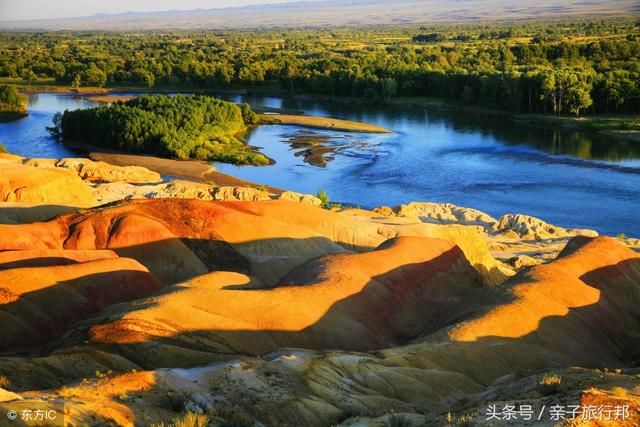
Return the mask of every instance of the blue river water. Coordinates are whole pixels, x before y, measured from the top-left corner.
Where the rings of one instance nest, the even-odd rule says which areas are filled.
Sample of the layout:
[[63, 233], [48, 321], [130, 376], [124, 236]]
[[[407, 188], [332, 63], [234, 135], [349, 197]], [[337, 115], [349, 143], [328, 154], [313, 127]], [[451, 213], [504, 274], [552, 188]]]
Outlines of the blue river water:
[[[220, 171], [259, 183], [314, 194], [322, 188], [333, 200], [370, 208], [382, 205], [396, 205], [413, 201], [449, 202], [482, 210], [496, 217], [506, 213], [524, 213], [566, 227], [595, 229], [604, 234], [640, 237], [640, 144], [576, 132], [536, 128], [506, 120], [412, 107], [381, 107], [274, 98], [231, 96], [231, 100], [248, 102], [255, 107], [283, 108], [308, 114], [368, 122], [392, 130], [393, 134], [367, 134], [305, 129], [294, 126], [263, 126], [253, 130], [246, 136], [247, 143], [260, 149], [277, 163], [267, 167], [236, 166], [225, 164], [215, 164]], [[29, 116], [15, 122], [0, 124], [0, 143], [16, 154], [34, 157], [68, 157], [78, 155], [50, 137], [46, 130], [54, 113], [66, 109], [84, 108], [94, 104], [85, 99], [59, 94], [39, 94], [30, 97]]]

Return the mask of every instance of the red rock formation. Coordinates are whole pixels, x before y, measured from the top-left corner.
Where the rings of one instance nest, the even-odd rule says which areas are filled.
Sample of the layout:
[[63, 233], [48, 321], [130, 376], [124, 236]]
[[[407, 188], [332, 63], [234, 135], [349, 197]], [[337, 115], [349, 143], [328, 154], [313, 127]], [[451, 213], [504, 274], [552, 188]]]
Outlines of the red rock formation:
[[298, 267], [273, 289], [262, 289], [250, 277], [235, 273], [218, 272], [199, 277], [156, 296], [120, 307], [105, 314], [109, 318], [119, 319], [91, 328], [91, 342], [98, 344], [123, 344], [160, 342], [167, 338], [175, 345], [193, 346], [195, 340], [210, 350], [259, 354], [284, 346], [312, 348], [336, 348], [367, 350], [398, 345], [438, 326], [439, 322], [465, 293], [483, 286], [480, 277], [453, 243], [436, 239], [404, 237], [387, 242], [378, 249], [369, 253], [331, 255], [310, 261]]
[[[140, 264], [130, 259], [114, 257], [67, 265], [13, 268], [0, 270], [0, 351], [14, 351], [47, 344], [51, 338], [59, 336], [72, 324], [97, 313], [109, 305], [130, 300], [148, 295], [160, 289], [163, 285]], [[90, 259], [94, 256], [104, 256], [104, 253], [82, 255], [74, 257]]]
[[293, 202], [277, 201], [259, 203], [241, 202], [211, 202], [195, 200], [163, 200], [132, 200], [111, 207], [62, 216], [48, 222], [25, 225], [0, 225], [0, 250], [47, 249], [112, 249], [120, 255], [136, 259], [167, 283], [174, 283], [203, 274], [210, 270], [227, 270], [249, 272], [269, 284], [273, 284], [292, 268], [309, 259], [327, 254], [344, 252], [346, 248], [373, 249], [385, 240], [377, 226], [367, 224], [324, 210]]

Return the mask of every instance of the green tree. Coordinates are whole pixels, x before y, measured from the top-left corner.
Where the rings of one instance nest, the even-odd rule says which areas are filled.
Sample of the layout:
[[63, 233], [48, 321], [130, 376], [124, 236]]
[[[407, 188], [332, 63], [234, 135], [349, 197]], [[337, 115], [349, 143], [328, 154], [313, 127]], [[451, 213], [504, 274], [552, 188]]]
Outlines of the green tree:
[[396, 80], [392, 78], [384, 78], [380, 80], [382, 100], [387, 103], [390, 102], [391, 97], [395, 96], [397, 93], [398, 85]]
[[256, 113], [252, 110], [248, 103], [244, 102], [246, 103], [242, 103], [240, 107], [244, 123], [247, 125], [254, 125], [258, 123], [258, 117]]
[[27, 105], [27, 101], [25, 97], [19, 94], [15, 86], [11, 85], [0, 85], [0, 112], [23, 113], [26, 111]]
[[89, 67], [84, 73], [84, 80], [90, 85], [101, 87], [105, 86], [107, 80], [107, 76], [106, 72], [101, 69], [93, 62]]
[[330, 199], [327, 193], [323, 190], [319, 190], [317, 194], [317, 198], [319, 199], [321, 203], [321, 207], [325, 208], [325, 209], [330, 207]]
[[37, 80], [37, 76], [33, 70], [29, 69], [27, 69], [23, 70], [21, 77], [22, 75], [23, 80], [29, 84], [33, 83]]
[[81, 78], [79, 74], [76, 74], [73, 79], [72, 84], [72, 86], [76, 91], [79, 90], [79, 89], [81, 85]]

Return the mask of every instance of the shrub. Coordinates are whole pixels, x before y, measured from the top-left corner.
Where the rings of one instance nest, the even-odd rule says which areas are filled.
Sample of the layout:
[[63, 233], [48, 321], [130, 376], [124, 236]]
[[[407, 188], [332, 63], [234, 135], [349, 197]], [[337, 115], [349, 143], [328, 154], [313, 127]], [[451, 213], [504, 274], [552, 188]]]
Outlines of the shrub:
[[330, 206], [330, 199], [327, 193], [323, 190], [319, 190], [317, 194], [317, 198], [320, 199], [321, 203], [321, 207], [325, 208], [329, 208]]
[[243, 103], [240, 107], [244, 123], [248, 125], [253, 125], [257, 124], [258, 120], [258, 116], [257, 115], [251, 108], [248, 103]]
[[190, 397], [187, 393], [181, 392], [168, 392], [165, 396], [162, 403], [162, 407], [172, 410], [174, 412], [180, 412], [184, 411], [187, 403], [190, 399]]
[[553, 375], [549, 376], [545, 374], [545, 376], [539, 381], [538, 386], [538, 390], [541, 394], [545, 396], [558, 393], [559, 392], [562, 378], [557, 375]]
[[615, 397], [619, 398], [624, 399], [629, 397], [629, 391], [622, 387], [613, 387], [611, 391]]
[[411, 422], [406, 416], [397, 414], [394, 414], [389, 417], [387, 422], [385, 422], [385, 426], [388, 427], [411, 427], [412, 423]]
[[206, 427], [210, 425], [211, 421], [210, 417], [206, 415], [197, 414], [190, 412], [178, 417], [173, 419], [172, 422], [167, 425], [164, 422], [151, 424], [150, 427]]
[[8, 153], [8, 151], [5, 145], [1, 144], [0, 145], [0, 153]]
[[454, 414], [448, 413], [447, 416], [447, 421], [449, 426], [456, 427], [471, 427], [474, 425], [473, 420], [473, 416], [469, 414], [466, 415], [456, 416]]
[[173, 423], [175, 427], [207, 427], [210, 423], [211, 419], [208, 415], [198, 414], [192, 412], [188, 412], [188, 413], [178, 418], [174, 419]]
[[6, 389], [7, 388], [11, 385], [10, 380], [5, 376], [4, 375], [0, 375], [0, 388]]

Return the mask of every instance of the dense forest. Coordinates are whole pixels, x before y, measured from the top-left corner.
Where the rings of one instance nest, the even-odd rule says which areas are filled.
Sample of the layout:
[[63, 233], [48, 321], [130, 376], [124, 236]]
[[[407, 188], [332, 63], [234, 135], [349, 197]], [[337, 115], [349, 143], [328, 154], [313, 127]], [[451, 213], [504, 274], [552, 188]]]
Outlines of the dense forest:
[[114, 33], [0, 33], [0, 78], [17, 83], [47, 81], [77, 87], [85, 86], [195, 88], [204, 90], [237, 87], [252, 89], [271, 85], [293, 94], [297, 93], [355, 97], [377, 102], [387, 102], [393, 97], [436, 97], [455, 102], [517, 112], [570, 114], [591, 113], [634, 113], [640, 111], [640, 19], [620, 19], [479, 25], [413, 26], [303, 30], [274, 30], [182, 33], [178, 32]]
[[128, 152], [153, 154], [180, 159], [194, 159], [216, 161], [238, 164], [267, 165], [270, 161], [267, 157], [250, 149], [236, 135], [256, 123], [256, 115], [247, 104], [238, 105], [207, 96], [147, 96], [138, 97], [126, 102], [119, 102], [94, 108], [74, 110], [56, 114], [53, 127], [48, 129], [55, 135], [67, 140], [85, 142], [99, 146], [120, 149]]
[[10, 85], [0, 85], [0, 113], [25, 113], [27, 104], [26, 98], [19, 94], [15, 87]]

